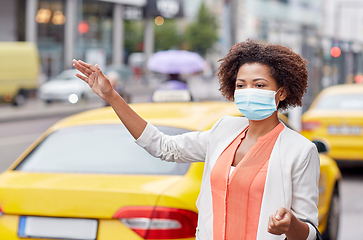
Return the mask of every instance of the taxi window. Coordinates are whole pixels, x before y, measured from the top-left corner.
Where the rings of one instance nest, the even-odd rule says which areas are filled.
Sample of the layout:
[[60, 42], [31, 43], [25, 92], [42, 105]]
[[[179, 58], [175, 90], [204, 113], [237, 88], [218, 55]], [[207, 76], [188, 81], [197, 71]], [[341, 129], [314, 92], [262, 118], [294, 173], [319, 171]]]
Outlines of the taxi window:
[[335, 95], [322, 97], [319, 101], [316, 106], [316, 109], [329, 109], [350, 110], [363, 110], [363, 95], [361, 94], [356, 94], [354, 95]]
[[[152, 156], [135, 143], [134, 139], [123, 125], [95, 125], [91, 126], [73, 127], [60, 130], [51, 134], [38, 145], [15, 169], [19, 171], [34, 172], [84, 173], [117, 174], [158, 175], [184, 175], [190, 164], [186, 163], [180, 163], [166, 162]], [[188, 130], [173, 127], [157, 126], [159, 130], [169, 135], [174, 135], [187, 132]]]

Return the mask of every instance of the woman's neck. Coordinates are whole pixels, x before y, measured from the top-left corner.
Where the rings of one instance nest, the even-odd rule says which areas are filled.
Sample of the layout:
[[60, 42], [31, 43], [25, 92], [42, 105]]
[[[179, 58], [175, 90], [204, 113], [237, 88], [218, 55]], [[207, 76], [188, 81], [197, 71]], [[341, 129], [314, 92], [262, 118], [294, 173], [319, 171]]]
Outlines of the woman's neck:
[[278, 118], [277, 112], [274, 112], [271, 116], [263, 120], [258, 121], [250, 120], [249, 121], [249, 128], [246, 137], [250, 138], [248, 139], [253, 139], [257, 141], [259, 137], [261, 137], [265, 135], [275, 128], [280, 122]]

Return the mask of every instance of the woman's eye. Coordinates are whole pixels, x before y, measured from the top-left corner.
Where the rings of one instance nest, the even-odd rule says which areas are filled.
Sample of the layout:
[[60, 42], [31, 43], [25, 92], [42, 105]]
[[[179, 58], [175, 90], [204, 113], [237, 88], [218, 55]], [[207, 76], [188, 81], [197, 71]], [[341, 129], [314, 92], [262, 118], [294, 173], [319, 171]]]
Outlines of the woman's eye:
[[256, 87], [261, 88], [265, 86], [262, 84], [256, 84]]

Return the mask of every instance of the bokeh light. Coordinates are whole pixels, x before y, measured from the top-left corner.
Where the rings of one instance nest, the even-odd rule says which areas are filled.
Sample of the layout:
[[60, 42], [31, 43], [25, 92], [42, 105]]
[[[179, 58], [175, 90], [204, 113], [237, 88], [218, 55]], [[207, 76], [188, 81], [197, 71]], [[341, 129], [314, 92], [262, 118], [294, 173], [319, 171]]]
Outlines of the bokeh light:
[[340, 56], [341, 54], [341, 49], [338, 47], [332, 47], [330, 52], [332, 56], [336, 58]]
[[10, 94], [6, 94], [4, 95], [4, 99], [6, 102], [10, 102], [12, 99], [12, 95]]
[[354, 79], [355, 82], [359, 84], [363, 84], [363, 75], [356, 75]]
[[73, 104], [77, 103], [79, 99], [77, 95], [78, 94], [71, 94], [70, 96], [69, 94], [68, 101]]
[[62, 11], [57, 10], [57, 11], [54, 12], [52, 19], [52, 23], [56, 25], [63, 25], [65, 23], [66, 19], [62, 12]]
[[52, 12], [48, 9], [41, 8], [43, 9], [39, 9], [36, 16], [36, 21], [39, 23], [48, 23], [50, 21], [52, 13], [50, 13]]
[[160, 16], [157, 16], [155, 19], [155, 24], [159, 26], [163, 25], [164, 21], [164, 18]]
[[89, 30], [89, 26], [87, 22], [85, 21], [80, 21], [77, 28], [79, 33], [83, 34], [88, 32]]

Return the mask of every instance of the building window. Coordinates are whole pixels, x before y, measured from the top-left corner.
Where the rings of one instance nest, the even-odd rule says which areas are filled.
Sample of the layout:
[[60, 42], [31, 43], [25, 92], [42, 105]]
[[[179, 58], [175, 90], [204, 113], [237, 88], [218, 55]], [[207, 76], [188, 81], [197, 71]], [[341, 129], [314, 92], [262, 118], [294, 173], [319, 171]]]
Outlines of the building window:
[[66, 21], [65, 12], [65, 0], [39, 0], [39, 5], [36, 16], [36, 20], [38, 24], [38, 45], [42, 66], [42, 70], [47, 76], [51, 77], [56, 75], [63, 70], [64, 48], [64, 25]]
[[107, 65], [111, 63], [112, 59], [112, 44], [113, 22], [113, 3], [104, 2], [93, 0], [82, 0], [82, 6], [78, 6], [79, 9], [76, 22], [77, 26], [76, 42], [75, 47], [75, 54], [76, 58], [83, 59], [90, 61], [90, 57], [94, 56], [98, 58], [98, 62], [101, 68], [101, 64]]

